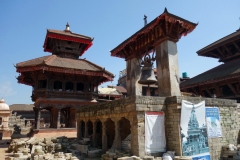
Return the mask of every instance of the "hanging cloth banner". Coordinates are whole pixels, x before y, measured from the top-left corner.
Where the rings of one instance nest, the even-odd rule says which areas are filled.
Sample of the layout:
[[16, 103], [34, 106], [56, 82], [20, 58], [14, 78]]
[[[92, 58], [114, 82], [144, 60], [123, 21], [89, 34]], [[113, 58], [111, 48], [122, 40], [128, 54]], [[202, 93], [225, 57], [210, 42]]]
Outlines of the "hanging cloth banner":
[[222, 137], [222, 132], [220, 120], [219, 108], [215, 107], [206, 107], [206, 116], [207, 124], [208, 138], [213, 138]]
[[194, 104], [190, 102], [183, 100], [182, 99], [181, 118], [181, 123], [180, 121], [181, 127], [182, 147], [183, 156], [191, 156], [193, 160], [197, 160], [201, 159], [210, 160], [210, 157], [208, 143], [207, 131], [205, 115], [205, 101], [203, 101], [197, 104]]
[[148, 153], [166, 152], [166, 141], [165, 135], [164, 116], [164, 112], [145, 112], [145, 152]]

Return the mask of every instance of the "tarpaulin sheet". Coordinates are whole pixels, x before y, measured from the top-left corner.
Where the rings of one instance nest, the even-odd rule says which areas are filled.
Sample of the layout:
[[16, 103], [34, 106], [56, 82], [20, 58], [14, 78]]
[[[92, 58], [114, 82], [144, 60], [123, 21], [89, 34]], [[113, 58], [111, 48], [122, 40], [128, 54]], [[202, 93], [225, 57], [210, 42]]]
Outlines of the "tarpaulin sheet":
[[165, 152], [166, 150], [166, 139], [165, 135], [164, 116], [164, 112], [145, 112], [145, 151], [146, 153], [150, 153]]

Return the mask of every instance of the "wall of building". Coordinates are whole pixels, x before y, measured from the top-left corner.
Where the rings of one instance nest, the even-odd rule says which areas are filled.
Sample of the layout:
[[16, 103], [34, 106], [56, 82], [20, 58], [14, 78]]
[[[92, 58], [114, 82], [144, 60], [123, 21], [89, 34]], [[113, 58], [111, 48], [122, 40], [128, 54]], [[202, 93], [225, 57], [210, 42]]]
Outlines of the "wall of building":
[[233, 144], [237, 144], [238, 142], [238, 137], [240, 126], [236, 101], [235, 100], [217, 99], [210, 98], [192, 97], [170, 97], [166, 99], [167, 106], [166, 111], [166, 125], [167, 147], [168, 150], [174, 150], [176, 151], [176, 155], [181, 155], [182, 152], [181, 147], [181, 133], [180, 129], [181, 109], [181, 102], [182, 100], [186, 100], [193, 103], [198, 103], [204, 100], [205, 100], [205, 103], [206, 107], [218, 107], [220, 112], [222, 131], [222, 137], [216, 138], [209, 138], [208, 141], [209, 149], [211, 157], [211, 159], [215, 160], [220, 158], [222, 147], [224, 145], [228, 145], [229, 143]]
[[[82, 120], [86, 122], [89, 120], [93, 121], [99, 120], [104, 122], [109, 118], [113, 120], [116, 125], [119, 120], [123, 117], [130, 121], [131, 137], [131, 146], [135, 146], [131, 148], [131, 153], [138, 156], [143, 157], [145, 154], [145, 111], [165, 111], [165, 130], [166, 134], [167, 150], [176, 151], [176, 155], [182, 155], [181, 144], [181, 132], [180, 128], [181, 110], [181, 101], [185, 100], [189, 101], [193, 103], [198, 103], [204, 100], [207, 107], [219, 107], [221, 117], [221, 121], [223, 137], [219, 138], [209, 139], [209, 146], [210, 152], [212, 159], [219, 159], [221, 152], [221, 148], [222, 146], [230, 143], [237, 144], [239, 129], [240, 122], [239, 121], [236, 101], [232, 100], [218, 99], [209, 98], [193, 97], [185, 97], [181, 96], [177, 97], [162, 97], [140, 96], [133, 96], [122, 99], [93, 105], [84, 107], [78, 110], [76, 115], [78, 123]], [[78, 126], [79, 131], [80, 126]]]

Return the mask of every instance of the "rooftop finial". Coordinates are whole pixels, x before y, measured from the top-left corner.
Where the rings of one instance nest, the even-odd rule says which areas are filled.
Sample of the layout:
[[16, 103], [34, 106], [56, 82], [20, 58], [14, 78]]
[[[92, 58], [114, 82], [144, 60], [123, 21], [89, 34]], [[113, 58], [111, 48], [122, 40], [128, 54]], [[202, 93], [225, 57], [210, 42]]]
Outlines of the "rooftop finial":
[[168, 13], [167, 8], [165, 6], [164, 12], [167, 13]]
[[65, 32], [66, 31], [70, 31], [70, 27], [67, 21]]
[[144, 26], [148, 25], [147, 24], [147, 17], [148, 16], [144, 15], [144, 20], [143, 18], [144, 22]]
[[[236, 31], [240, 31], [240, 26], [239, 29]], [[240, 16], [239, 19], [240, 21]]]

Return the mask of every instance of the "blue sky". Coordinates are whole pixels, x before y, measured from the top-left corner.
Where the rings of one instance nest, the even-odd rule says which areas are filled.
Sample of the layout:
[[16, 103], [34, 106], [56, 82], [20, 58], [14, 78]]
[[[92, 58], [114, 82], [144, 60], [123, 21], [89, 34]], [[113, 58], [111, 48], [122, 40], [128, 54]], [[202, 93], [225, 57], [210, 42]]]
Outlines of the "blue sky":
[[32, 88], [22, 84], [18, 84], [16, 78], [18, 74], [13, 64], [51, 54], [43, 51], [43, 44], [46, 33], [46, 29], [51, 29], [64, 30], [67, 22], [69, 22], [71, 31], [77, 33], [92, 37], [94, 37], [93, 46], [81, 57], [87, 59], [105, 68], [117, 76], [112, 83], [106, 83], [101, 86], [112, 85], [116, 85], [120, 70], [124, 69], [126, 65], [123, 59], [110, 56], [110, 51], [127, 38], [143, 27], [143, 15], [146, 14], [149, 22], [164, 12], [166, 6], [169, 12], [195, 23], [199, 23], [196, 29], [191, 33], [185, 37], [181, 38], [178, 43], [179, 62], [180, 76], [182, 72], [187, 72], [189, 77], [195, 76], [219, 64], [217, 59], [201, 57], [196, 55], [196, 51], [217, 40], [237, 30], [240, 26], [240, 9], [240, 0], [234, 0], [229, 1], [225, 0], [200, 0], [196, 1], [190, 0], [123, 0], [119, 1], [107, 0], [89, 0], [85, 1], [77, 0], [65, 1], [53, 0], [49, 1], [45, 0], [33, 1], [22, 0], [20, 1], [0, 1], [0, 52], [1, 56], [0, 61], [0, 97], [3, 97], [8, 104], [29, 104], [34, 103], [30, 99]]

